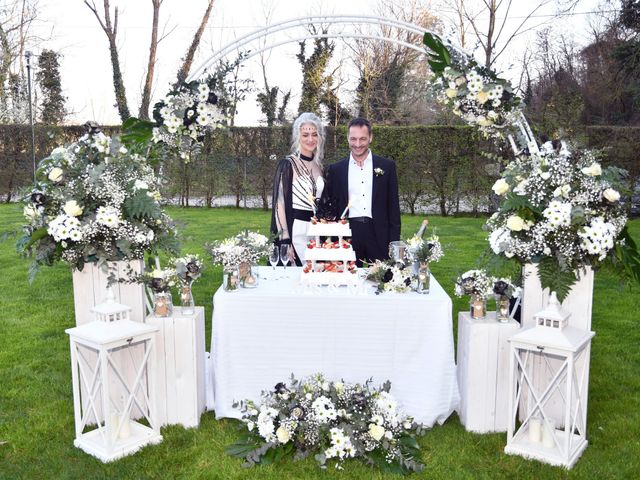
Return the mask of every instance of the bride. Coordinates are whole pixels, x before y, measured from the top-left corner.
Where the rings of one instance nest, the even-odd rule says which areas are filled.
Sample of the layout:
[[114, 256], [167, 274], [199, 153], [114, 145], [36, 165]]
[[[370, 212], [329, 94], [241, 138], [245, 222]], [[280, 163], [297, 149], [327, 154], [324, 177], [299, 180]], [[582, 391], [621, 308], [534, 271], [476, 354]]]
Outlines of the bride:
[[312, 202], [321, 197], [324, 186], [324, 180], [322, 176], [322, 161], [324, 153], [325, 131], [320, 118], [313, 113], [304, 112], [293, 122], [292, 135], [291, 154], [278, 162], [273, 184], [271, 233], [276, 237], [276, 244], [281, 245], [285, 244], [290, 245], [288, 252], [290, 261], [295, 261], [297, 265], [302, 265], [307, 241], [306, 230], [313, 212]]

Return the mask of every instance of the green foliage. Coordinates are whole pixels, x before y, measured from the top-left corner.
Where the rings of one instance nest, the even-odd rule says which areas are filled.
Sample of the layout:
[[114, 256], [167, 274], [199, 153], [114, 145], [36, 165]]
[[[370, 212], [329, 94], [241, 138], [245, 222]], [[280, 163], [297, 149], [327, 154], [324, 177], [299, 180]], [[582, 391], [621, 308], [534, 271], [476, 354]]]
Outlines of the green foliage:
[[577, 279], [573, 270], [562, 270], [557, 261], [551, 257], [543, 257], [538, 264], [538, 274], [541, 282], [542, 288], [549, 288], [550, 291], [555, 291], [558, 299], [561, 303], [565, 299], [572, 287], [577, 281]]
[[66, 99], [62, 94], [61, 78], [58, 59], [60, 54], [51, 50], [44, 49], [38, 57], [38, 68], [36, 71], [36, 81], [40, 88], [42, 95], [42, 102], [40, 108], [40, 119], [42, 123], [56, 125], [62, 122], [66, 116], [65, 105]]
[[426, 31], [423, 37], [423, 43], [430, 49], [427, 53], [428, 58], [428, 62], [433, 72], [437, 74], [441, 74], [447, 66], [451, 65], [451, 57], [448, 50], [445, 46], [440, 37], [434, 34], [427, 32]]

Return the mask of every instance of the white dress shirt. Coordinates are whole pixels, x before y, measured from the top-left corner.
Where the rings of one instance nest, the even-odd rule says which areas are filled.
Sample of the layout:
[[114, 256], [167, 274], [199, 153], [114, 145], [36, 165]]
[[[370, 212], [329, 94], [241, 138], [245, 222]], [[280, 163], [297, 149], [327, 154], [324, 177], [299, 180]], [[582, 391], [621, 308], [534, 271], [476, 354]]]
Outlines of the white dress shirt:
[[349, 159], [348, 178], [348, 191], [351, 204], [348, 217], [368, 217], [372, 218], [372, 196], [373, 174], [373, 163], [371, 149], [369, 152], [361, 168], [350, 153]]

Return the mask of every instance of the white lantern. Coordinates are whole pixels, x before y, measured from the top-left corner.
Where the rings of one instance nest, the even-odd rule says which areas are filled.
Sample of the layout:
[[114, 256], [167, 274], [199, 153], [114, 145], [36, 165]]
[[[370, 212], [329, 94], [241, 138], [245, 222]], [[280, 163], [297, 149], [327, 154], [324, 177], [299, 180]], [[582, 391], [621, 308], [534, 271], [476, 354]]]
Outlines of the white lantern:
[[111, 287], [107, 287], [107, 295], [104, 302], [89, 309], [95, 315], [95, 320], [103, 322], [110, 322], [130, 319], [131, 307], [121, 304], [116, 302], [114, 293]]
[[588, 370], [590, 354], [590, 342], [595, 333], [566, 325], [567, 315], [560, 310], [557, 300], [553, 294], [546, 308], [534, 316], [535, 326], [523, 330], [510, 338], [510, 385], [508, 434], [505, 453], [519, 455], [555, 465], [571, 468], [587, 446], [586, 431], [588, 388]]
[[[104, 462], [108, 462], [130, 454], [149, 444], [159, 443], [162, 439], [155, 411], [155, 383], [152, 351], [158, 327], [128, 320], [113, 322], [94, 321], [65, 331], [70, 337], [75, 426], [75, 436], [74, 445]], [[124, 371], [125, 366], [113, 356], [138, 347], [144, 352], [142, 357], [135, 355], [121, 355], [120, 359], [128, 356], [135, 375], [127, 375]], [[148, 426], [129, 418], [134, 408], [141, 413]], [[97, 362], [91, 360], [97, 355]]]

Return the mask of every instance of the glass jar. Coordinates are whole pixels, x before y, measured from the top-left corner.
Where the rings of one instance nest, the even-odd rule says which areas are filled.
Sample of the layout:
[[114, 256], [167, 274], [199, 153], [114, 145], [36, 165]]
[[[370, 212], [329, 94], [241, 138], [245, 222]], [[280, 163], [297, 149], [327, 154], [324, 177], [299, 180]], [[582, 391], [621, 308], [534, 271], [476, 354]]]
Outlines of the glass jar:
[[496, 305], [496, 317], [499, 322], [504, 323], [509, 322], [510, 318], [510, 298], [505, 295], [495, 295]]
[[191, 285], [184, 285], [180, 287], [180, 297], [181, 313], [185, 315], [191, 315], [195, 313], [195, 305], [193, 297]]
[[237, 268], [233, 269], [229, 269], [223, 268], [223, 290], [229, 292], [236, 291], [239, 287], [238, 272]]
[[471, 318], [476, 319], [481, 319], [485, 318], [486, 314], [486, 299], [480, 295], [472, 294], [470, 301], [470, 312]]
[[258, 281], [257, 266], [249, 262], [243, 262], [239, 264], [238, 274], [239, 278], [241, 287], [246, 288], [254, 288], [258, 286]]
[[170, 292], [166, 291], [167, 292], [154, 292], [153, 299], [153, 312], [155, 316], [160, 317], [167, 317], [171, 315], [173, 307], [172, 296]]
[[428, 262], [419, 262], [417, 272], [417, 285], [416, 289], [417, 293], [428, 294], [430, 289], [430, 270]]

